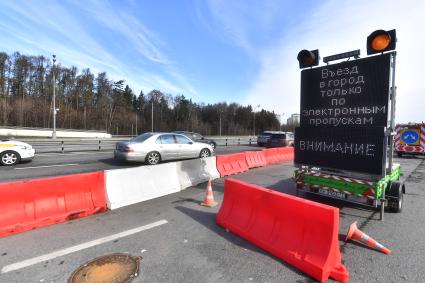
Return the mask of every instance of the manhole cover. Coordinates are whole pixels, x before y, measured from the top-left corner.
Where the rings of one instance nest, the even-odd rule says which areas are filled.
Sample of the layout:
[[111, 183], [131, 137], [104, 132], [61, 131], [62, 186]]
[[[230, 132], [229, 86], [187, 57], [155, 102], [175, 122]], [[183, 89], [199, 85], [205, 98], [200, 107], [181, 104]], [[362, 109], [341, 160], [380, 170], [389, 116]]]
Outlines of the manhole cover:
[[76, 269], [69, 279], [67, 283], [123, 283], [132, 281], [138, 274], [140, 257], [117, 253], [115, 254], [103, 256], [90, 261]]

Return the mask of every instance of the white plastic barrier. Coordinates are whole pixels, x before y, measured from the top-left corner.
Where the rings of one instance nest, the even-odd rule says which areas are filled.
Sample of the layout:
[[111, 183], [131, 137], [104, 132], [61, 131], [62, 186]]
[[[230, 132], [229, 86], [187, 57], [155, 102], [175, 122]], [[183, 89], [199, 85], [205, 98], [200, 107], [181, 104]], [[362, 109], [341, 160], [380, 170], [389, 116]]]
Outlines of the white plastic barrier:
[[205, 182], [209, 179], [216, 179], [221, 177], [216, 167], [216, 156], [203, 159], [198, 159], [188, 160], [176, 162], [177, 170], [177, 174], [179, 181], [181, 190]]
[[180, 185], [175, 162], [152, 166], [143, 166], [132, 168], [109, 170], [105, 170], [105, 184], [107, 196], [108, 209], [115, 209], [144, 201], [180, 191]]

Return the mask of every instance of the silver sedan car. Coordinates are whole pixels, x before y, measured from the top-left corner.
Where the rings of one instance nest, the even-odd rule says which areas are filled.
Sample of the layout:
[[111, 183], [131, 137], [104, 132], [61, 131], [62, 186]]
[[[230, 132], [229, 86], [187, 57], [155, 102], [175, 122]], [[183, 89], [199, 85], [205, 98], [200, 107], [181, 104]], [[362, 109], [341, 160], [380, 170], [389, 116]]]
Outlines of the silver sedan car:
[[209, 144], [195, 142], [183, 135], [174, 133], [145, 133], [128, 141], [117, 143], [114, 152], [114, 158], [119, 160], [134, 161], [143, 161], [149, 164], [153, 165], [165, 160], [170, 160], [192, 158], [205, 158], [211, 156], [213, 152], [213, 148]]

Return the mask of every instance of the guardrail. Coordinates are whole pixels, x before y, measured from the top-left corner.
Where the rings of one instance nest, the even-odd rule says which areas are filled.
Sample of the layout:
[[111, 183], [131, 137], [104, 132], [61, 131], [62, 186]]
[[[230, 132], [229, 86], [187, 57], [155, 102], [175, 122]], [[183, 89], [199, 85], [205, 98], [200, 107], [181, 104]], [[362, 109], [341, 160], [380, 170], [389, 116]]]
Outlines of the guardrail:
[[[34, 147], [37, 153], [56, 153], [94, 151], [102, 151], [113, 150], [117, 142], [129, 140], [129, 138], [115, 138], [111, 139], [59, 139], [55, 140], [35, 139], [20, 139], [20, 140], [30, 144]], [[252, 137], [214, 137], [214, 141], [216, 142], [217, 146], [226, 146], [247, 145], [251, 145], [256, 143], [256, 139]]]
[[[40, 129], [24, 128], [20, 128], [0, 127], [0, 137], [5, 137], [28, 138], [48, 138], [52, 136], [52, 129]], [[58, 138], [86, 138], [97, 139], [110, 138], [111, 135], [105, 132], [89, 131], [73, 131], [68, 129], [66, 130], [57, 129], [56, 134]]]
[[[27, 130], [46, 131], [52, 131], [52, 128], [33, 127], [28, 127], [10, 126], [0, 126], [0, 129], [6, 129], [23, 130]], [[65, 128], [56, 128], [57, 131], [62, 131], [81, 132], [92, 132], [101, 133], [105, 133], [107, 132], [96, 130], [79, 129]]]

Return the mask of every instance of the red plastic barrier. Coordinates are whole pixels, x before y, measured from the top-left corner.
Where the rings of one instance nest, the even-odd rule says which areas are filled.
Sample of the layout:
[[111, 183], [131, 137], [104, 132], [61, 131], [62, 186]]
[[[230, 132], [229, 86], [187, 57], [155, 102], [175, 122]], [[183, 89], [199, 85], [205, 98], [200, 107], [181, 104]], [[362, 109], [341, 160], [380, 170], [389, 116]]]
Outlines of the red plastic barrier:
[[239, 173], [244, 172], [249, 170], [248, 165], [245, 158], [245, 154], [243, 153], [237, 153], [235, 154], [221, 155], [217, 155], [216, 158], [217, 165], [217, 169], [219, 172], [221, 177]]
[[265, 157], [267, 164], [272, 164], [280, 162], [280, 161], [277, 155], [277, 149], [275, 148], [271, 148], [269, 149], [263, 149], [262, 151]]
[[264, 149], [262, 150], [266, 159], [267, 163], [268, 164], [272, 164], [281, 162], [290, 161], [294, 159], [294, 148], [292, 147], [279, 147], [281, 148], [276, 148]]
[[225, 182], [224, 196], [222, 205], [216, 217], [216, 223], [229, 230], [308, 274], [315, 279], [322, 282], [331, 277], [337, 281], [348, 282], [349, 273], [341, 262], [341, 257], [338, 240], [339, 220], [339, 209], [333, 207], [310, 201], [235, 180], [228, 178]]
[[107, 210], [103, 171], [93, 173], [79, 174], [67, 176], [14, 182], [0, 183], [0, 236], [13, 234], [68, 220], [79, 218]]
[[294, 160], [294, 147], [280, 147], [282, 148], [277, 148], [278, 155], [280, 159], [280, 162], [282, 162]]
[[267, 162], [264, 155], [262, 151], [247, 151], [243, 153], [245, 153], [245, 157], [248, 167], [248, 168], [252, 168], [266, 166], [267, 164]]

